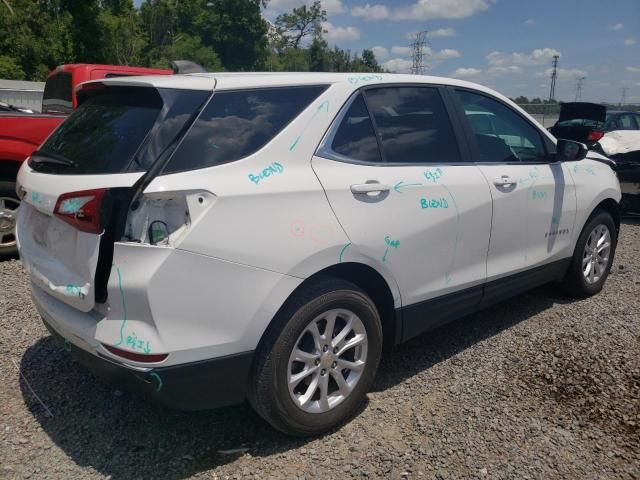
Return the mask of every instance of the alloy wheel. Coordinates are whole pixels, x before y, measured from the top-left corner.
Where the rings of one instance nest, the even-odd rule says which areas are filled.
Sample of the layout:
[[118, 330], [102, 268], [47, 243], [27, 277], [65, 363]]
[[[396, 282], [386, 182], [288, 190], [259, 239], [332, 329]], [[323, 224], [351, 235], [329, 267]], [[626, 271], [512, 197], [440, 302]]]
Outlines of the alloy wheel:
[[288, 361], [287, 376], [288, 387], [291, 398], [298, 407], [308, 413], [324, 413], [334, 408], [341, 403], [351, 394], [361, 377], [366, 365], [368, 344], [367, 334], [362, 320], [352, 311], [345, 309], [332, 309], [314, 318], [305, 328], [296, 341]]
[[17, 212], [20, 202], [14, 198], [6, 197], [0, 197], [0, 250], [11, 247], [16, 245], [15, 227], [16, 227]]
[[582, 264], [583, 275], [588, 284], [593, 284], [599, 281], [605, 273], [608, 265], [611, 249], [611, 235], [608, 227], [603, 224], [598, 224], [589, 235], [583, 251]]

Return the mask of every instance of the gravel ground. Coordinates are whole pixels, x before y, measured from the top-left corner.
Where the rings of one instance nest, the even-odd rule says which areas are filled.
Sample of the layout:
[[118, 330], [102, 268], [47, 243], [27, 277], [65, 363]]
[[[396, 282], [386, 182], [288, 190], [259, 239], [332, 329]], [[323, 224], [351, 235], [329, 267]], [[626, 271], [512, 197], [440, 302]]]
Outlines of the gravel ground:
[[[332, 434], [310, 440], [290, 439], [270, 429], [246, 405], [209, 412], [176, 413], [108, 386], [75, 363], [47, 334], [29, 297], [28, 281], [18, 261], [0, 262], [0, 478], [155, 478], [497, 478], [640, 479], [640, 221], [627, 219], [623, 226], [613, 272], [601, 294], [581, 302], [566, 298], [552, 287], [545, 287], [415, 339], [385, 356], [374, 388], [356, 419]], [[49, 411], [42, 407], [18, 372], [17, 366]]]

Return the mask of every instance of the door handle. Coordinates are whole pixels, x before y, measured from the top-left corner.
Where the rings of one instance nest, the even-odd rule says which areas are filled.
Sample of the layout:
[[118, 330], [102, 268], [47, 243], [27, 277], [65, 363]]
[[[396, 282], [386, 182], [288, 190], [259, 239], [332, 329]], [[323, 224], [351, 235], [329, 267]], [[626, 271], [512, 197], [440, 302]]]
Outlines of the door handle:
[[507, 187], [518, 184], [517, 183], [517, 182], [514, 178], [507, 175], [502, 176], [493, 180], [493, 182], [495, 186], [500, 187]]
[[354, 194], [361, 194], [381, 192], [388, 192], [392, 188], [388, 185], [382, 184], [376, 182], [374, 183], [356, 184], [352, 184], [350, 187], [351, 192]]

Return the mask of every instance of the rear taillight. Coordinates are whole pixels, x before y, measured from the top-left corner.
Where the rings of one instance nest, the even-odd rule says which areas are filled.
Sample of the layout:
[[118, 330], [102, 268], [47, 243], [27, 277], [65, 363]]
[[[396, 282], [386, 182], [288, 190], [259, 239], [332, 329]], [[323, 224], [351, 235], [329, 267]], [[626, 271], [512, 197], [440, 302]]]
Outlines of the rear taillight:
[[136, 353], [125, 350], [120, 349], [106, 344], [102, 344], [104, 348], [113, 354], [126, 359], [131, 360], [138, 362], [155, 363], [160, 362], [164, 360], [168, 357], [168, 354], [146, 354]]
[[599, 141], [604, 135], [604, 133], [600, 131], [593, 130], [591, 131], [590, 131], [587, 137], [587, 140], [593, 142]]
[[107, 189], [95, 189], [62, 194], [58, 199], [54, 210], [54, 214], [61, 219], [78, 229], [84, 232], [98, 234], [102, 233], [103, 229], [100, 219], [100, 214], [102, 202]]

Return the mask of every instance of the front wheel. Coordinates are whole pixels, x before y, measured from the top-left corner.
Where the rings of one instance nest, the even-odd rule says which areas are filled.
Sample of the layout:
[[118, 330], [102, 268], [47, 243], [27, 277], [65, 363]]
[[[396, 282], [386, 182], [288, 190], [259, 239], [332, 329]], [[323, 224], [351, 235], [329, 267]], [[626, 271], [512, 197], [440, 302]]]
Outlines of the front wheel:
[[258, 350], [249, 392], [249, 400], [256, 411], [278, 430], [291, 435], [306, 436], [322, 433], [342, 424], [354, 414], [372, 383], [379, 363], [382, 347], [382, 332], [380, 318], [375, 306], [365, 293], [354, 284], [336, 278], [323, 278], [304, 287], [289, 300], [265, 335]]
[[0, 181], [0, 260], [17, 255], [17, 244], [15, 232], [16, 226], [17, 212], [20, 202], [16, 197], [15, 186], [14, 182]]
[[614, 256], [617, 240], [617, 233], [614, 221], [610, 213], [598, 209], [587, 222], [580, 235], [568, 270], [562, 283], [563, 288], [574, 296], [585, 297], [591, 296], [601, 291], [610, 271]]

